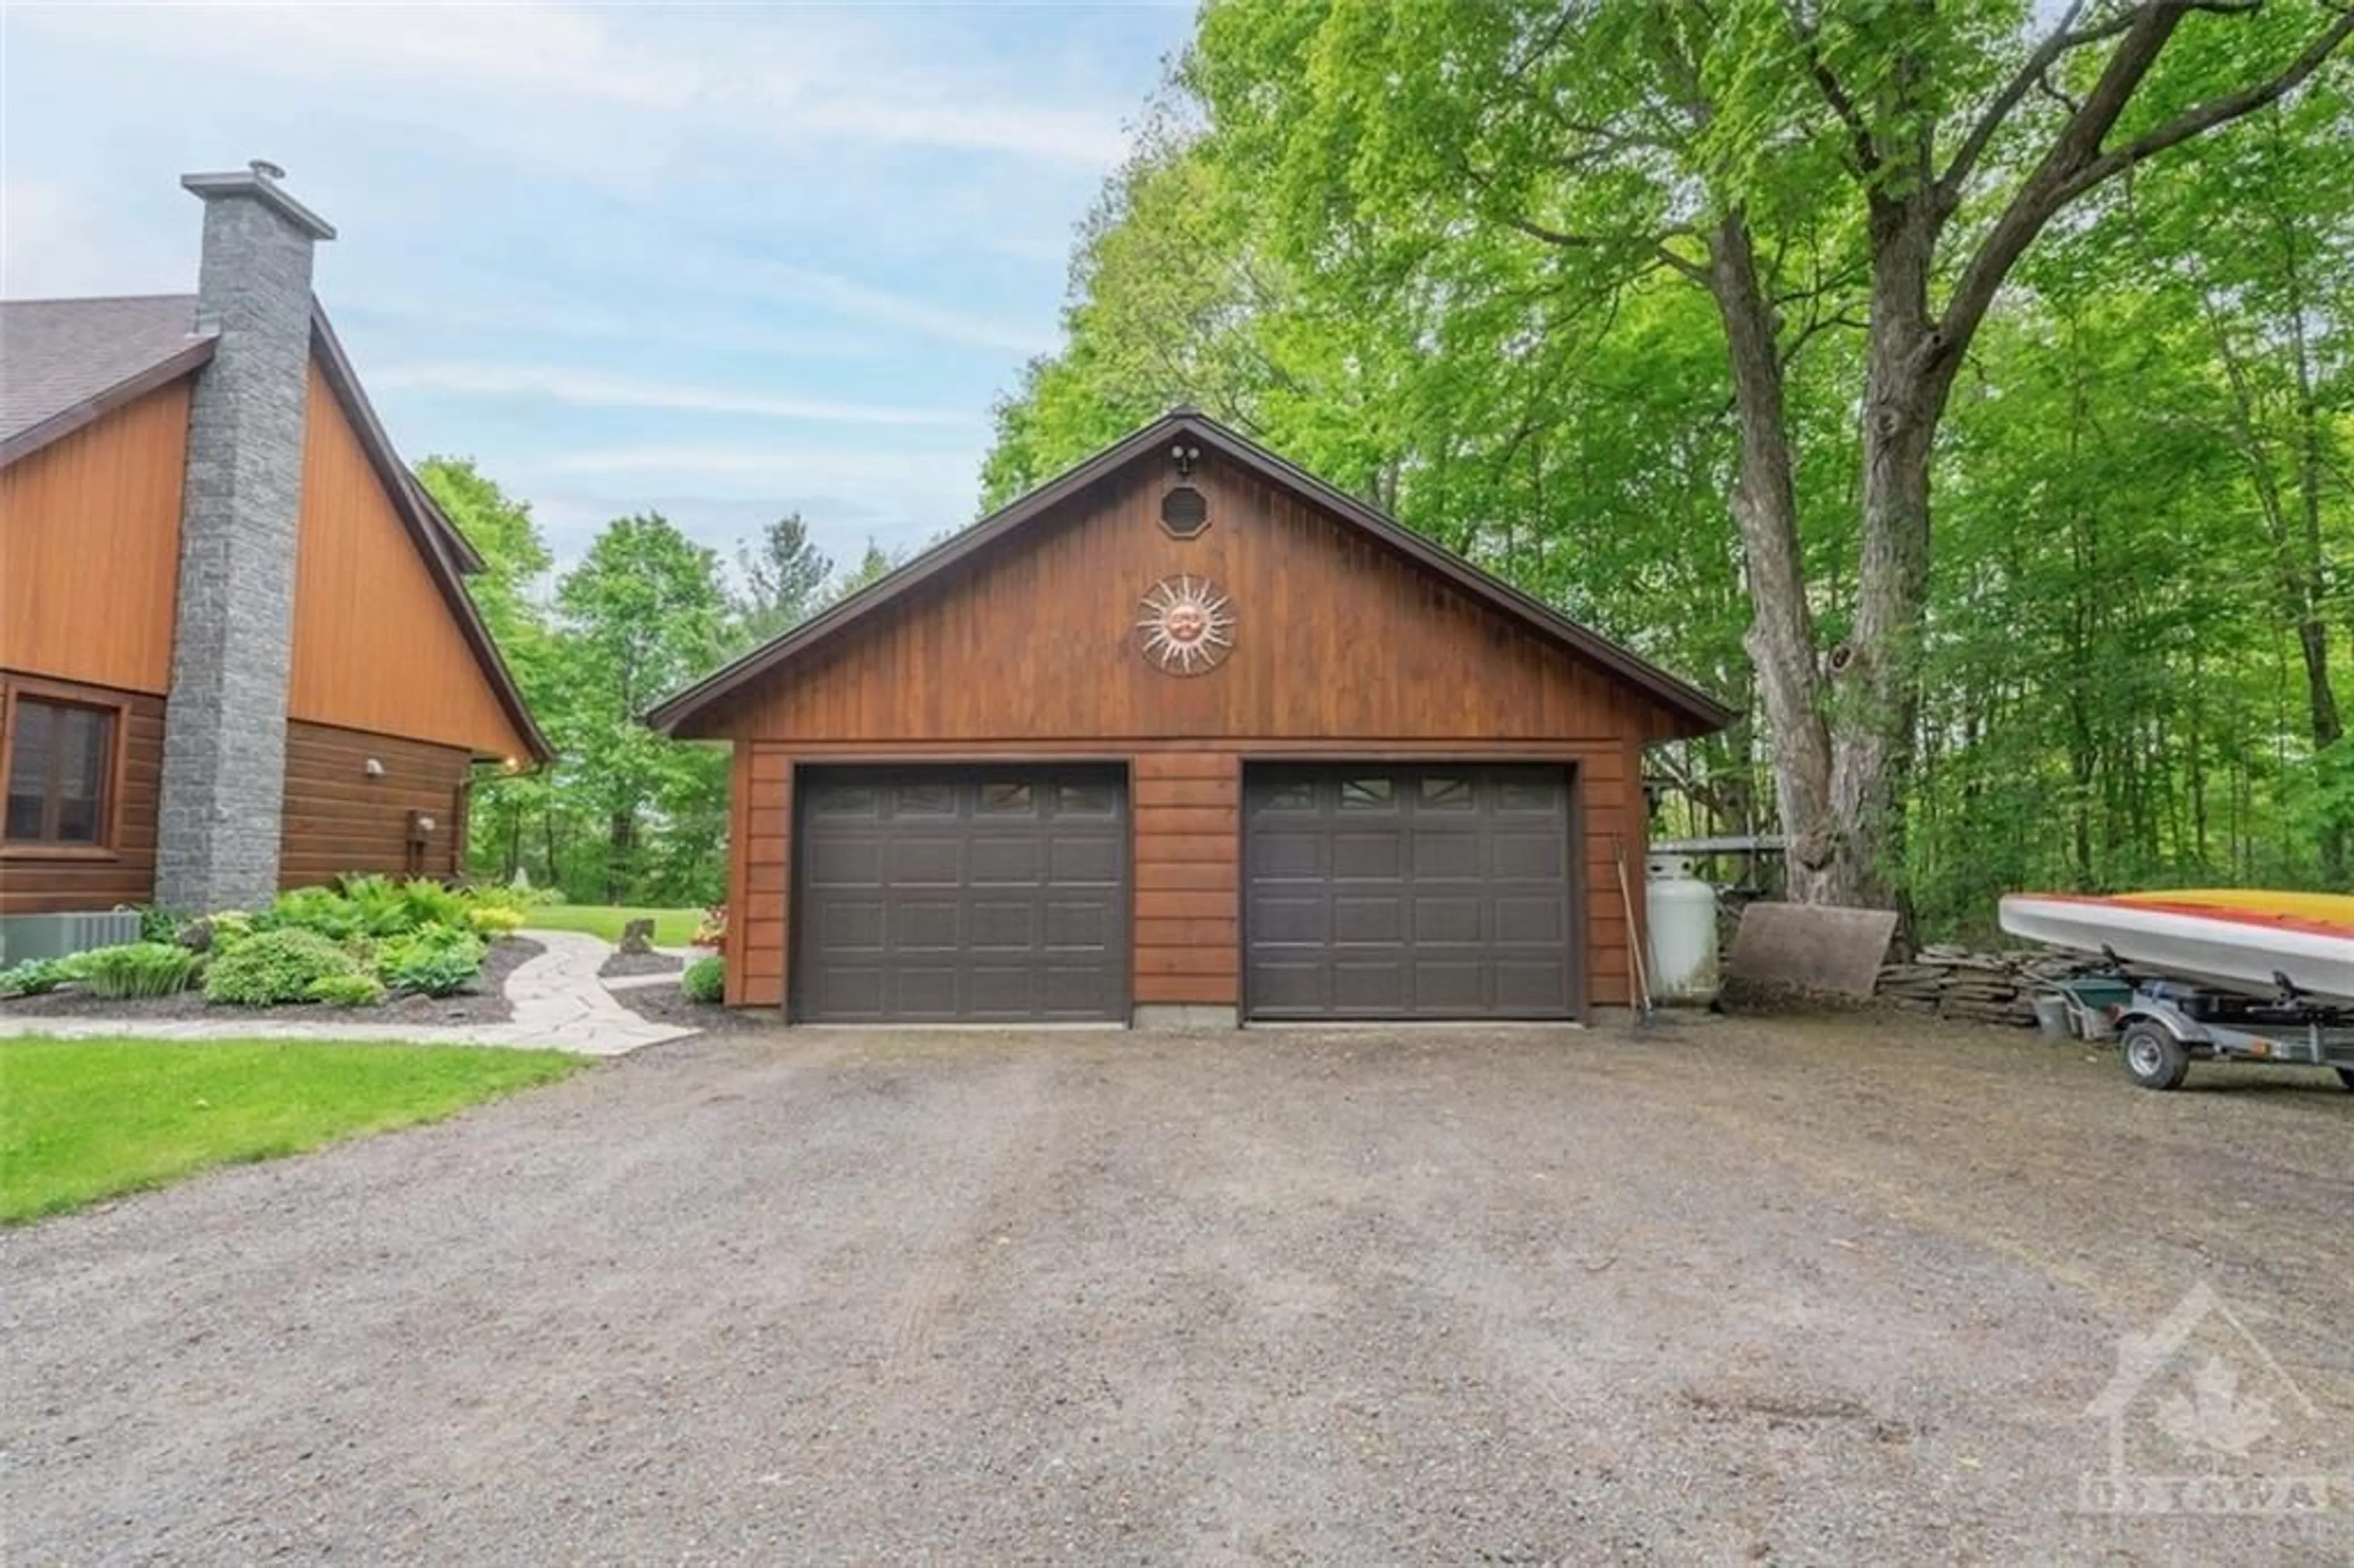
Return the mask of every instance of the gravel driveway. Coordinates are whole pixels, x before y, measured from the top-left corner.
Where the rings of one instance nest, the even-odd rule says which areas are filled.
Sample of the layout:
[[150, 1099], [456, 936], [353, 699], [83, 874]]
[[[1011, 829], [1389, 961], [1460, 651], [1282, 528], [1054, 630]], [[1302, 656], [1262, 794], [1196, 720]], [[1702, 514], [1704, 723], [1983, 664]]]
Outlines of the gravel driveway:
[[2205, 1281], [2312, 1402], [2258, 1450], [2295, 1473], [2354, 1473], [2354, 1101], [2315, 1075], [2200, 1068], [2177, 1096], [2133, 1090], [2114, 1063], [1988, 1030], [1845, 1019], [1689, 1023], [1654, 1034], [1461, 1029], [1177, 1037], [1066, 1033], [737, 1036], [659, 1047], [445, 1124], [212, 1177], [0, 1237], [6, 1561], [1034, 1561], [1657, 1562], [2312, 1561], [2354, 1556], [2354, 1489], [2296, 1520], [2130, 1520], [2078, 1515], [2078, 1478], [2104, 1465], [2102, 1430], [2083, 1414], [2116, 1366], [2116, 1347]]

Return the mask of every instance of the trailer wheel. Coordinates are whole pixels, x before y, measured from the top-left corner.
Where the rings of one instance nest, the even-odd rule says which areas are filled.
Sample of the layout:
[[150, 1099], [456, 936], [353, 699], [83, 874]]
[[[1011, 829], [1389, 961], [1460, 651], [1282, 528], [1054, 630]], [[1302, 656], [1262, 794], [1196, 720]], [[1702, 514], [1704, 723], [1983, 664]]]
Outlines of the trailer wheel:
[[2187, 1048], [2163, 1025], [2142, 1019], [2128, 1025], [2122, 1033], [2121, 1046], [2126, 1065], [2137, 1083], [2146, 1088], [2167, 1091], [2178, 1088], [2185, 1079], [2190, 1061]]

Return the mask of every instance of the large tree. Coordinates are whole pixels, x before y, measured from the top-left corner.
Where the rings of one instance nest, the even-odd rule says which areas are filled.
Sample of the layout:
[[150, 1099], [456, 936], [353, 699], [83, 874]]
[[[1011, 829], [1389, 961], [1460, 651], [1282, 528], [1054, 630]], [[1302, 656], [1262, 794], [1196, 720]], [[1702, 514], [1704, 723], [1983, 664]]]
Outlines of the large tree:
[[732, 643], [729, 605], [716, 554], [693, 542], [659, 513], [616, 518], [600, 532], [585, 557], [558, 585], [557, 602], [564, 635], [560, 745], [576, 791], [598, 810], [605, 826], [604, 898], [622, 902], [647, 866], [639, 836], [650, 812], [675, 829], [684, 818], [686, 835], [716, 844], [724, 820], [710, 821], [725, 757], [657, 735], [639, 716], [663, 697], [707, 673], [722, 661]]
[[[1920, 656], [1931, 570], [1930, 480], [1938, 430], [1977, 334], [2024, 255], [2072, 208], [2094, 217], [2121, 175], [2277, 101], [2310, 78], [2354, 31], [2354, 13], [2307, 0], [2161, 0], [2040, 10], [2021, 3], [1818, 5], [1809, 0], [1605, 0], [1430, 6], [1402, 0], [1235, 1], [1208, 10], [1190, 78], [1221, 131], [1259, 143], [1299, 259], [1391, 280], [1500, 229], [1553, 252], [1602, 291], [1660, 272], [1704, 290], [1719, 319], [1738, 450], [1731, 497], [1752, 609], [1747, 633], [1797, 897], [1867, 905], [1890, 901], [1921, 689]], [[1808, 568], [1791, 391], [1794, 361], [1816, 334], [1849, 323], [1862, 334], [1848, 391], [1861, 450], [1853, 495], [1854, 576], [1828, 648], [1819, 623], [1834, 595]]]
[[739, 546], [737, 558], [743, 587], [739, 620], [748, 641], [762, 642], [798, 623], [822, 605], [832, 562], [814, 543], [799, 512], [783, 514], [767, 526], [755, 544]]
[[[415, 476], [482, 559], [485, 569], [466, 578], [469, 592], [527, 705], [546, 729], [552, 729], [563, 693], [557, 643], [545, 597], [545, 579], [554, 561], [526, 503], [512, 498], [469, 459], [431, 456], [418, 463]], [[470, 792], [469, 870], [511, 881], [525, 863], [526, 828], [554, 810], [554, 783], [546, 770], [485, 775]]]

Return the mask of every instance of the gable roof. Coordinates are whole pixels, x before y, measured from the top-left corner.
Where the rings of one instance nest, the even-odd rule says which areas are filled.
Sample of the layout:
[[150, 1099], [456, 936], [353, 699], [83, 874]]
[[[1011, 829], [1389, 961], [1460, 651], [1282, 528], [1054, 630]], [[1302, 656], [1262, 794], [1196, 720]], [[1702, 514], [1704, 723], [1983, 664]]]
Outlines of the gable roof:
[[5, 467], [210, 360], [216, 345], [215, 334], [196, 331], [193, 295], [160, 295], [0, 302], [0, 467]]
[[877, 610], [904, 598], [943, 571], [993, 546], [1078, 493], [1174, 440], [1196, 443], [1216, 450], [1265, 481], [1304, 498], [1505, 616], [1572, 652], [1592, 661], [1688, 721], [1697, 735], [1721, 729], [1734, 721], [1735, 712], [1698, 688], [1559, 613], [1552, 608], [1193, 409], [1179, 408], [918, 556], [886, 576], [671, 697], [644, 715], [645, 723], [668, 734], [744, 686], [796, 661]]
[[[180, 294], [0, 302], [0, 469], [18, 461], [105, 414], [201, 367], [213, 356], [217, 335], [195, 331], [196, 295]], [[313, 299], [312, 352], [500, 704], [538, 761], [551, 760], [555, 751], [535, 725], [461, 580], [484, 567], [483, 560], [400, 461], [323, 310]]]

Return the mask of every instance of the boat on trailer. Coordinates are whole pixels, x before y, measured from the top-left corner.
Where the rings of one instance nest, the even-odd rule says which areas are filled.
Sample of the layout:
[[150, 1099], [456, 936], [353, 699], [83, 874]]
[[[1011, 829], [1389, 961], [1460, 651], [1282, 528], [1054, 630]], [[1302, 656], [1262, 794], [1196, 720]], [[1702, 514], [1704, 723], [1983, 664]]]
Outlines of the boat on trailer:
[[2354, 897], [2334, 895], [2203, 889], [2103, 896], [2054, 894], [2012, 894], [2000, 900], [1999, 923], [2012, 936], [2103, 958], [2132, 987], [2125, 1001], [2108, 1005], [2105, 1021], [2122, 1044], [2127, 1070], [2146, 1087], [2179, 1087], [2192, 1059], [2232, 1059], [2332, 1067], [2344, 1086], [2354, 1090]]

